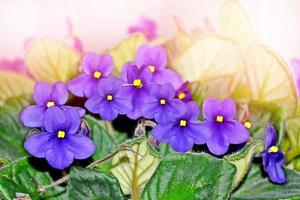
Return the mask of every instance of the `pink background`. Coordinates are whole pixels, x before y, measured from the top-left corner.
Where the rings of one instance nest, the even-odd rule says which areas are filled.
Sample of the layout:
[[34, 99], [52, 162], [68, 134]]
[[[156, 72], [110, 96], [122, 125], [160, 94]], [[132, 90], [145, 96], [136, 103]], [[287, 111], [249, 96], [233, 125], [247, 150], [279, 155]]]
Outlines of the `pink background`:
[[[208, 16], [211, 21], [216, 24], [219, 9], [222, 4], [223, 0], [125, 0], [88, 0], [84, 1], [72, 0], [0, 0], [0, 58], [6, 57], [11, 58], [17, 55], [22, 56], [24, 40], [30, 37], [50, 36], [59, 39], [65, 39], [67, 31], [66, 24], [66, 17], [72, 20], [76, 34], [82, 39], [85, 49], [97, 51], [109, 47], [113, 47], [121, 39], [126, 35], [127, 27], [137, 22], [141, 16], [146, 16], [155, 20], [158, 24], [158, 32], [163, 35], [169, 37], [174, 33], [174, 24], [172, 20], [172, 16], [177, 16], [181, 18], [188, 30], [203, 23], [204, 16]], [[283, 56], [287, 59], [294, 57], [300, 57], [300, 0], [241, 0], [242, 5], [248, 14], [253, 26], [255, 32], [262, 42], [276, 49]]]

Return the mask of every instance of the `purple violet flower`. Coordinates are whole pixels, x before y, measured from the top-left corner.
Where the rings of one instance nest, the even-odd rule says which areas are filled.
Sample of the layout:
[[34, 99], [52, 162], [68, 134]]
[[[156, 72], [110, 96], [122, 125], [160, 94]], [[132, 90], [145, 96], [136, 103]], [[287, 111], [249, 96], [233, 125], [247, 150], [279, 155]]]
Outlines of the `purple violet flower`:
[[291, 61], [291, 65], [294, 73], [294, 77], [296, 84], [298, 96], [300, 96], [300, 60], [298, 59], [294, 59]]
[[80, 117], [77, 111], [73, 109], [62, 110], [60, 107], [50, 107], [44, 116], [43, 132], [31, 136], [26, 140], [24, 144], [24, 148], [32, 155], [39, 158], [45, 158], [51, 166], [57, 169], [64, 169], [71, 165], [74, 159], [85, 159], [91, 156], [95, 151], [96, 147], [92, 140], [88, 137], [80, 133], [79, 134], [80, 121]]
[[27, 107], [21, 112], [20, 117], [21, 122], [28, 128], [38, 128], [42, 126], [43, 118], [48, 108], [55, 106], [59, 106], [63, 109], [67, 109], [71, 108], [77, 110], [80, 116], [82, 116], [85, 114], [85, 110], [81, 108], [77, 107], [64, 106], [68, 99], [68, 92], [65, 84], [61, 82], [58, 82], [52, 85], [43, 82], [35, 83], [33, 98], [36, 105], [32, 105]]
[[124, 92], [124, 87], [122, 87], [122, 81], [117, 79], [109, 78], [107, 78], [100, 82], [98, 88], [98, 93], [90, 98], [86, 101], [85, 106], [89, 111], [95, 114], [99, 114], [100, 115], [102, 119], [111, 121], [117, 118], [118, 114], [124, 114], [122, 115], [129, 113], [133, 108], [131, 100], [126, 93], [125, 95]]
[[82, 61], [81, 66], [80, 66], [83, 71], [83, 73], [68, 82], [68, 88], [70, 92], [79, 97], [91, 97], [97, 90], [94, 89], [98, 87], [98, 83], [104, 78], [109, 77], [109, 76], [112, 71], [114, 64], [113, 65], [113, 60], [111, 56], [107, 54], [100, 56], [98, 54], [91, 52], [85, 54]]
[[185, 102], [189, 102], [192, 101], [192, 94], [188, 88], [188, 86], [189, 82], [187, 81], [185, 82], [184, 82], [181, 86], [176, 92], [176, 97], [181, 100]]
[[140, 32], [138, 33], [143, 33], [147, 38], [148, 40], [152, 40], [156, 38], [157, 34], [156, 33], [156, 23], [152, 20], [145, 17], [142, 17], [139, 23], [135, 25], [129, 27], [128, 29], [128, 33], [130, 34]]
[[160, 84], [170, 83], [175, 87], [173, 88], [177, 89], [181, 86], [182, 82], [182, 81], [179, 75], [173, 71], [169, 69], [166, 69], [167, 61], [167, 57], [165, 48], [161, 46], [155, 46], [151, 47], [146, 45], [143, 45], [139, 47], [139, 48], [136, 55], [136, 63], [139, 68], [146, 66], [149, 68], [152, 73], [153, 77], [153, 82]]
[[205, 144], [207, 136], [209, 130], [201, 123], [197, 120], [199, 115], [199, 108], [197, 104], [193, 102], [188, 102], [190, 103], [185, 103], [178, 109], [182, 109], [181, 115], [175, 117], [173, 121], [167, 124], [158, 124], [152, 131], [153, 136], [161, 143], [166, 143], [170, 144], [175, 151], [180, 152], [185, 152], [189, 150], [193, 147], [194, 143], [199, 144]]
[[151, 119], [154, 118], [156, 122], [161, 123], [167, 123], [173, 120], [174, 116], [182, 114], [183, 113], [179, 113], [182, 111], [181, 107], [183, 106], [184, 102], [180, 101], [179, 99], [175, 99], [175, 90], [173, 86], [169, 83], [167, 83], [163, 85], [154, 84], [151, 89], [147, 102], [147, 103], [142, 106], [141, 111], [143, 117]]
[[123, 66], [121, 77], [122, 75], [123, 84], [124, 88], [124, 92], [127, 96], [131, 98], [132, 103], [133, 107], [132, 111], [127, 114], [127, 116], [131, 119], [137, 119], [142, 116], [141, 111], [141, 107], [147, 102], [151, 88], [153, 84], [151, 81], [152, 77], [152, 74], [149, 68], [145, 67], [140, 69], [138, 69], [136, 65], [131, 64], [133, 63], [128, 63]]
[[246, 142], [249, 138], [249, 133], [247, 129], [238, 121], [234, 119], [236, 112], [236, 105], [233, 99], [226, 99], [221, 102], [216, 99], [212, 98], [208, 98], [204, 101], [203, 108], [203, 115], [206, 120], [204, 124], [210, 131], [207, 140], [207, 145], [210, 152], [216, 155], [224, 155], [228, 150], [230, 144], [240, 144]]
[[277, 140], [276, 136], [276, 132], [275, 128], [271, 125], [268, 125], [266, 130], [265, 141], [265, 150], [262, 154], [264, 170], [268, 175], [271, 181], [277, 183], [281, 184], [287, 181], [282, 167], [284, 165], [285, 161], [284, 155], [282, 151], [277, 148], [276, 144]]

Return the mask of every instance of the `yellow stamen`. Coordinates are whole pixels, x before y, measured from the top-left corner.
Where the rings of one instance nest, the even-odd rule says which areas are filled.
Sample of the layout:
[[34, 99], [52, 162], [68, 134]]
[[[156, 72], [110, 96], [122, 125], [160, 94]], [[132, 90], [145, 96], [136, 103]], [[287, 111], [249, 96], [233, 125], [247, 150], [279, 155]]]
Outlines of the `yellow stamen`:
[[152, 65], [149, 65], [149, 68], [152, 73], [155, 72], [156, 68]]
[[58, 131], [57, 136], [59, 138], [63, 139], [65, 136], [65, 132], [63, 131]]
[[250, 129], [252, 125], [249, 121], [248, 121], [244, 123], [244, 126], [248, 129]]
[[182, 100], [183, 99], [185, 98], [186, 94], [183, 92], [178, 95], [178, 99]]
[[187, 125], [187, 121], [185, 120], [180, 120], [180, 126], [185, 127]]
[[277, 146], [271, 146], [268, 150], [269, 153], [277, 153], [279, 149], [278, 148]]
[[136, 79], [133, 81], [133, 85], [138, 88], [141, 88], [142, 87], [142, 83], [141, 79]]
[[47, 102], [47, 105], [46, 105], [48, 108], [54, 106], [56, 104], [52, 101]]
[[93, 73], [93, 77], [97, 79], [99, 79], [101, 76], [102, 75], [100, 71], [96, 71]]
[[110, 101], [114, 98], [113, 97], [112, 95], [107, 95], [107, 100]]
[[166, 100], [164, 99], [160, 99], [160, 103], [161, 105], [165, 105], [166, 104]]
[[219, 115], [216, 117], [216, 121], [220, 123], [222, 123], [224, 119], [223, 116]]

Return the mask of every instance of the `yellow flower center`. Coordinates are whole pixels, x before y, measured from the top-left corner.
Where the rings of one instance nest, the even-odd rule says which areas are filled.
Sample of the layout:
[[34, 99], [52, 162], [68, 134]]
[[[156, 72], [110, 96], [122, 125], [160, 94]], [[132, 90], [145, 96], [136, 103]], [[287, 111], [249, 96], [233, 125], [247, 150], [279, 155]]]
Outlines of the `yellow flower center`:
[[187, 125], [187, 121], [185, 120], [180, 120], [180, 125], [181, 127], [185, 127]]
[[182, 100], [183, 99], [187, 96], [186, 95], [184, 92], [182, 92], [178, 95], [178, 99]]
[[97, 79], [99, 79], [101, 76], [102, 75], [100, 71], [96, 71], [93, 73], [93, 77]]
[[57, 137], [63, 139], [65, 136], [65, 132], [60, 130], [59, 132], [58, 130]]
[[151, 65], [149, 65], [149, 68], [152, 73], [155, 72], [156, 69], [155, 66]]
[[109, 101], [113, 100], [113, 96], [111, 95], [107, 95], [107, 100]]
[[277, 153], [279, 149], [278, 148], [277, 146], [271, 146], [268, 150], [269, 153]]
[[48, 108], [54, 106], [56, 104], [52, 101], [47, 102], [47, 105], [46, 105]]
[[248, 129], [250, 129], [252, 125], [249, 121], [248, 121], [244, 123], [244, 126]]
[[223, 116], [219, 115], [216, 117], [216, 121], [220, 123], [222, 123], [224, 119]]
[[160, 103], [161, 105], [165, 105], [166, 104], [166, 100], [164, 99], [160, 99]]
[[143, 84], [142, 83], [141, 79], [136, 79], [133, 81], [133, 85], [138, 88], [141, 88]]

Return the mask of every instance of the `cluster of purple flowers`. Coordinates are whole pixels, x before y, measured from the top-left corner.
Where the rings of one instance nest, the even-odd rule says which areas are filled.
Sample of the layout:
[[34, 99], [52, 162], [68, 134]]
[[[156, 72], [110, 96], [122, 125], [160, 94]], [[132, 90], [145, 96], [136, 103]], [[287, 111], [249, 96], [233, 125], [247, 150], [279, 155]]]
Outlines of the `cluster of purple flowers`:
[[224, 155], [228, 150], [230, 144], [238, 144], [246, 142], [249, 137], [249, 132], [242, 124], [234, 119], [236, 112], [236, 106], [234, 101], [230, 99], [220, 102], [215, 99], [207, 99], [204, 104], [203, 109], [203, 113], [206, 121], [202, 122], [198, 121], [199, 113], [199, 108], [196, 103], [192, 102], [192, 96], [188, 88], [188, 82], [183, 83], [179, 75], [173, 71], [167, 68], [167, 57], [165, 48], [161, 46], [152, 46], [142, 45], [137, 51], [135, 60], [127, 63], [123, 67], [120, 78], [115, 77], [111, 74], [113, 66], [113, 59], [108, 55], [99, 56], [93, 53], [88, 53], [84, 56], [81, 67], [83, 73], [68, 83], [68, 88], [74, 95], [88, 98], [85, 104], [86, 109], [92, 113], [100, 115], [103, 120], [114, 120], [120, 114], [126, 115], [130, 118], [135, 120], [142, 117], [148, 119], [154, 119], [158, 124], [153, 130], [153, 135], [161, 142], [169, 143], [177, 152], [185, 152], [191, 149], [194, 144], [207, 144], [210, 152], [216, 155]]
[[[68, 167], [75, 159], [83, 159], [92, 155], [95, 150], [95, 144], [80, 129], [80, 119], [85, 113], [84, 109], [64, 105], [68, 99], [68, 90], [76, 96], [88, 98], [84, 106], [89, 112], [100, 115], [103, 120], [114, 120], [120, 115], [125, 115], [134, 120], [141, 118], [154, 119], [157, 123], [151, 133], [160, 143], [169, 143], [176, 152], [187, 152], [196, 144], [206, 144], [210, 152], [215, 155], [223, 155], [228, 151], [230, 144], [241, 144], [247, 142], [249, 138], [249, 131], [242, 123], [236, 120], [236, 102], [230, 98], [222, 101], [212, 98], [208, 98], [204, 101], [202, 109], [203, 121], [199, 121], [200, 108], [192, 99], [192, 95], [188, 88], [188, 82], [183, 82], [178, 74], [167, 68], [167, 59], [166, 50], [161, 46], [151, 46], [143, 45], [137, 51], [135, 60], [127, 63], [123, 67], [120, 77], [112, 75], [114, 63], [112, 57], [107, 54], [100, 56], [94, 53], [86, 53], [80, 67], [82, 73], [66, 84], [60, 82], [50, 85], [43, 83], [36, 84], [34, 96], [35, 105], [27, 107], [21, 114], [21, 120], [25, 126], [32, 128], [41, 128], [41, 133], [29, 137], [25, 142], [25, 149], [34, 156], [47, 159], [50, 165], [56, 168], [61, 169]], [[266, 141], [266, 150], [263, 154], [264, 168], [269, 174], [272, 181], [281, 183], [285, 180], [281, 167], [283, 163], [283, 155], [274, 144], [276, 140], [273, 129], [269, 126]]]
[[33, 98], [36, 105], [29, 106], [21, 112], [20, 117], [21, 122], [28, 128], [39, 128], [41, 132], [28, 137], [24, 144], [25, 149], [32, 155], [39, 158], [45, 158], [52, 167], [59, 169], [64, 169], [71, 165], [74, 159], [84, 159], [90, 157], [95, 151], [96, 147], [92, 140], [87, 135], [85, 130], [80, 130], [81, 118], [85, 113], [85, 110], [81, 108], [64, 105], [68, 99], [68, 92], [65, 84], [58, 82], [53, 85], [50, 85], [46, 83], [37, 83], [34, 90], [34, 94]]
[[[86, 53], [80, 67], [84, 72], [67, 83], [70, 92], [77, 96], [89, 98], [85, 104], [85, 108], [92, 113], [100, 115], [102, 119], [110, 121], [116, 119], [118, 115], [126, 115], [131, 119], [136, 119], [149, 116], [143, 111], [147, 110], [143, 106], [154, 98], [156, 88], [162, 87], [161, 96], [169, 95], [165, 92], [170, 92], [169, 97], [165, 99], [166, 103], [164, 113], [158, 113], [161, 117], [168, 119], [172, 112], [169, 112], [169, 103], [173, 102], [173, 109], [179, 101], [173, 101], [175, 97], [187, 102], [191, 100], [191, 94], [187, 87], [188, 83], [183, 84], [179, 75], [173, 71], [166, 68], [167, 62], [166, 50], [161, 46], [157, 46], [151, 47], [143, 44], [137, 51], [135, 61], [129, 62], [124, 65], [120, 77], [116, 77], [111, 74], [113, 67], [113, 60], [111, 56], [107, 54], [100, 56], [94, 53]], [[162, 115], [167, 113], [167, 116]]]

